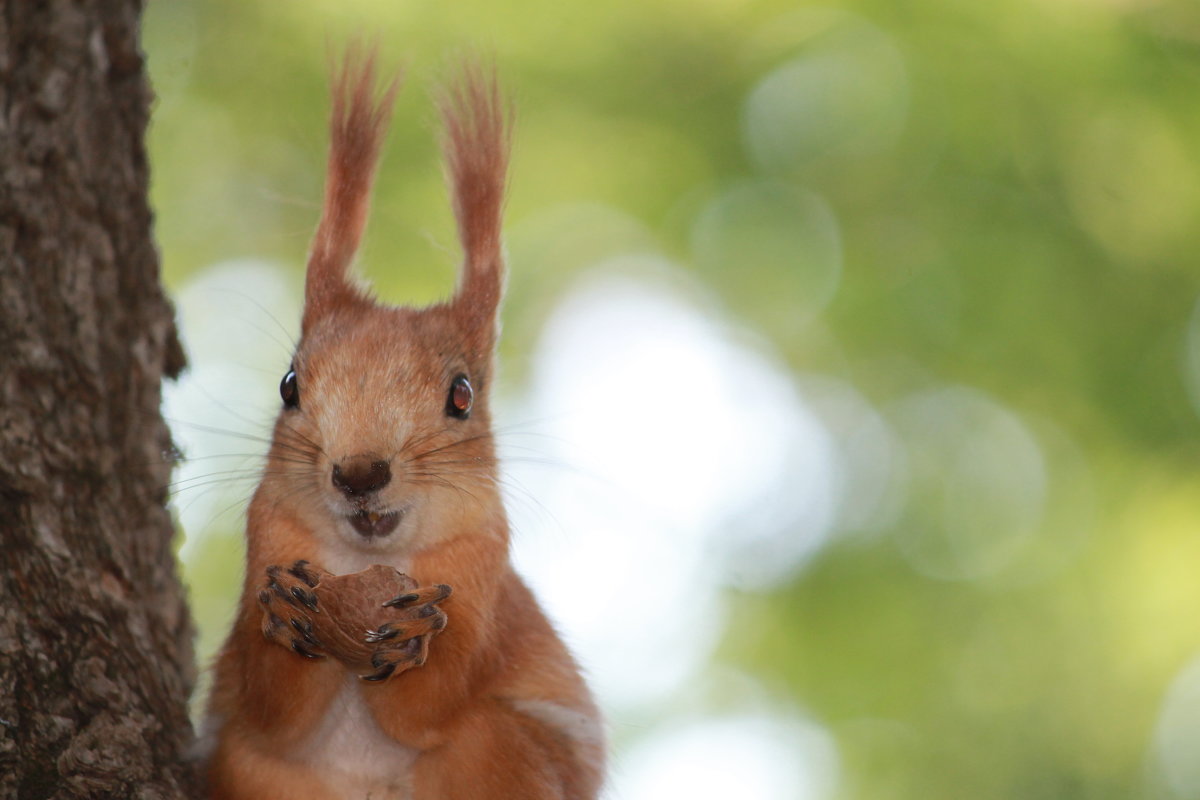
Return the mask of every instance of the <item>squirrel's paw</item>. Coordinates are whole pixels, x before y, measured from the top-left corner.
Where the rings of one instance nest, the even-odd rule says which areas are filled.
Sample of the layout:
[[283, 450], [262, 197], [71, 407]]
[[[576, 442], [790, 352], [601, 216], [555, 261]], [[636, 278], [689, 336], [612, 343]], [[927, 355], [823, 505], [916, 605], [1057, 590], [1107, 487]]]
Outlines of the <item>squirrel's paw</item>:
[[384, 681], [411, 668], [424, 665], [428, 655], [430, 639], [446, 627], [448, 616], [436, 605], [451, 595], [451, 588], [443, 583], [417, 589], [386, 601], [382, 606], [399, 612], [394, 618], [365, 633], [363, 642], [374, 649], [369, 660], [374, 671], [361, 677], [367, 681]]
[[322, 658], [325, 654], [322, 644], [314, 633], [312, 617], [321, 613], [318, 597], [313, 589], [325, 573], [304, 561], [298, 561], [289, 567], [274, 565], [266, 569], [266, 580], [258, 594], [258, 599], [263, 611], [262, 632], [267, 639], [306, 658]]

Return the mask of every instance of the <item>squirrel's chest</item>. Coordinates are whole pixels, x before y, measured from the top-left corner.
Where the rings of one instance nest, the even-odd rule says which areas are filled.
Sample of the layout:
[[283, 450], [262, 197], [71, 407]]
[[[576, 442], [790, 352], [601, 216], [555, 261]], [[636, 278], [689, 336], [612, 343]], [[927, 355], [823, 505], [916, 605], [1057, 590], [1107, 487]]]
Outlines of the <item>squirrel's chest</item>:
[[341, 796], [347, 800], [408, 800], [411, 795], [409, 772], [417, 754], [415, 750], [400, 745], [383, 731], [373, 717], [362, 696], [362, 687], [357, 676], [347, 674], [344, 684], [309, 737], [297, 750], [294, 756], [327, 775], [330, 783], [343, 789]]

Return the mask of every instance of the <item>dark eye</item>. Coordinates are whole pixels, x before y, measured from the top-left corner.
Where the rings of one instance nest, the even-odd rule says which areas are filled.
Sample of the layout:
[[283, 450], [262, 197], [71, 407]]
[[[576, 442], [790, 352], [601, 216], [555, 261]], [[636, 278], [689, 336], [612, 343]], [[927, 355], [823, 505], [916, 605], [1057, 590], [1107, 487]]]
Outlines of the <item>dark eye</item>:
[[446, 408], [446, 414], [465, 420], [469, 415], [473, 402], [473, 391], [466, 375], [458, 375], [451, 383]]
[[281, 381], [280, 386], [280, 394], [286, 408], [297, 408], [299, 404], [299, 391], [297, 379], [294, 369], [289, 369]]

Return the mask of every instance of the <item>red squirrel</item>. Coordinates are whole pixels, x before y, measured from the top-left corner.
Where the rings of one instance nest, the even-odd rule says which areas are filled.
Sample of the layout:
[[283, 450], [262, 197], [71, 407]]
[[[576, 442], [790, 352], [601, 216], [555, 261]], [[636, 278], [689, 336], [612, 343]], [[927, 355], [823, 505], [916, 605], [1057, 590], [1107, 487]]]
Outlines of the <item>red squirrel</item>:
[[[577, 666], [509, 560], [509, 531], [499, 489], [489, 406], [503, 277], [501, 225], [510, 139], [509, 115], [493, 72], [471, 64], [440, 100], [444, 157], [464, 260], [456, 293], [444, 302], [420, 309], [384, 305], [352, 280], [348, 273], [366, 223], [373, 178], [398, 83], [378, 91], [374, 54], [351, 49], [334, 73], [330, 146], [323, 209], [307, 265], [301, 337], [280, 388], [282, 401], [263, 475], [248, 509], [246, 575], [237, 618], [216, 663], [207, 724], [216, 741], [205, 773], [212, 798], [328, 798], [443, 800], [594, 798], [603, 782], [605, 744], [599, 712]], [[366, 634], [364, 647], [378, 647], [365, 674], [326, 652], [311, 623], [322, 611], [313, 587], [321, 574], [346, 575], [381, 563], [415, 579], [416, 589], [390, 601], [399, 618], [428, 622], [399, 647], [386, 626]]]

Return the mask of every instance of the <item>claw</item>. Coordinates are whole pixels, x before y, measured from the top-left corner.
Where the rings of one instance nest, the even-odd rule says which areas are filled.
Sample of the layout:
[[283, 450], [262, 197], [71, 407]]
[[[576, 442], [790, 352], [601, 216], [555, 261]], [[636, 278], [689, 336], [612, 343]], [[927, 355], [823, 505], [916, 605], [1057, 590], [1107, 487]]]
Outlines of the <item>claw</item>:
[[365, 642], [371, 644], [382, 642], [395, 637], [404, 631], [400, 628], [392, 628], [390, 624], [386, 623], [375, 630], [368, 630], [364, 638]]
[[305, 648], [299, 641], [293, 641], [291, 647], [296, 653], [306, 658], [313, 659], [319, 659], [324, 657], [322, 654], [314, 653]]
[[306, 560], [299, 560], [288, 569], [288, 573], [301, 580], [311, 588], [316, 586], [318, 581], [307, 568], [310, 563]]
[[262, 628], [263, 635], [268, 639], [272, 639], [280, 627], [284, 624], [282, 619], [272, 613], [268, 617]]
[[392, 675], [396, 668], [396, 664], [390, 662], [375, 672], [368, 675], [359, 676], [362, 680], [375, 682], [385, 680]]
[[419, 595], [415, 593], [409, 593], [397, 597], [382, 604], [382, 607], [388, 607], [401, 608], [414, 602], [419, 599]]
[[[424, 593], [428, 593], [429, 590], [421, 590], [417, 592], [404, 594], [383, 603], [383, 607], [403, 608], [421, 600]], [[437, 584], [432, 587], [433, 591], [432, 595], [425, 598], [422, 604], [437, 604], [452, 594], [451, 586], [444, 584]]]
[[293, 587], [290, 592], [292, 597], [311, 610], [319, 613], [317, 606], [318, 601], [315, 593], [309, 592], [304, 590], [299, 587]]
[[312, 634], [312, 624], [309, 620], [292, 619], [290, 623], [292, 627], [299, 633], [306, 643], [315, 647], [320, 647], [320, 643]]
[[273, 578], [269, 582], [265, 591], [269, 591], [273, 593], [288, 604], [294, 604], [293, 597], [295, 593], [290, 593], [286, 590]]

